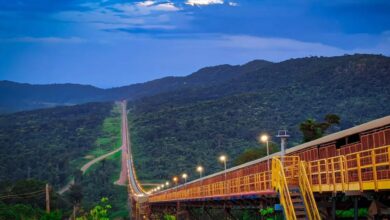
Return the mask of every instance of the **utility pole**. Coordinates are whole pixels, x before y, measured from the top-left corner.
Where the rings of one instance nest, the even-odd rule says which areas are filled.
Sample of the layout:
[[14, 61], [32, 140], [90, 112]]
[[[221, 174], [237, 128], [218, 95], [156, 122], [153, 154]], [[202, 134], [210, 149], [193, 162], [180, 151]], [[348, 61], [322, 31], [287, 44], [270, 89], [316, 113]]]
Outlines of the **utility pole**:
[[46, 212], [49, 213], [50, 213], [50, 199], [49, 184], [46, 184]]

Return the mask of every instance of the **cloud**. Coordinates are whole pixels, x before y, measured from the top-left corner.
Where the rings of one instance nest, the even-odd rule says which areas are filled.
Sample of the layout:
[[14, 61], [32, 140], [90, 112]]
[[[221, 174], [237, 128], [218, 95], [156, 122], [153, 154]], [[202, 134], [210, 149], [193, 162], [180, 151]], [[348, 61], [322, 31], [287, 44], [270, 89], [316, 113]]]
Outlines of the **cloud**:
[[137, 5], [142, 6], [146, 6], [146, 7], [154, 5], [156, 3], [153, 1], [149, 1], [151, 0], [147, 1], [149, 0], [142, 2], [138, 2]]
[[216, 4], [224, 4], [224, 1], [222, 0], [187, 0], [186, 4], [193, 6], [209, 5]]
[[229, 6], [236, 7], [234, 6], [238, 6], [238, 3], [234, 2], [229, 2], [229, 4], [228, 2]]
[[12, 38], [2, 39], [0, 41], [5, 42], [13, 42], [32, 43], [81, 43], [85, 42], [85, 40], [81, 38], [77, 37], [62, 38], [60, 37], [20, 37], [16, 38]]
[[170, 12], [174, 11], [178, 11], [181, 9], [172, 2], [168, 1], [164, 2], [160, 2], [148, 0], [146, 1], [139, 2], [133, 3], [121, 3], [115, 4], [111, 7], [113, 8], [120, 11], [126, 12], [130, 12], [135, 14], [139, 13], [144, 14], [149, 14], [153, 11]]
[[[176, 24], [178, 23], [175, 18], [182, 16], [175, 12], [182, 10], [171, 1], [157, 1], [147, 0], [137, 2], [117, 3], [91, 4], [83, 4], [84, 7], [90, 7], [90, 11], [66, 11], [58, 13], [53, 17], [63, 21], [72, 22], [89, 26], [98, 30], [111, 31], [122, 31], [134, 33], [139, 29], [141, 33], [148, 29], [155, 30], [172, 30], [176, 28]], [[180, 22], [183, 23], [182, 19]]]
[[336, 51], [341, 52], [340, 48], [333, 47], [319, 43], [305, 42], [287, 38], [270, 38], [253, 36], [243, 35], [223, 35], [222, 38], [223, 42], [222, 46], [231, 47], [236, 47], [250, 49], [277, 49], [283, 51], [308, 51], [314, 49], [319, 51], [328, 50]]
[[329, 56], [340, 55], [348, 53], [351, 53], [351, 50], [346, 50], [336, 47], [328, 45], [322, 43], [301, 41], [293, 39], [285, 38], [261, 37], [246, 35], [224, 35], [214, 42], [216, 47], [227, 49], [230, 51], [240, 51], [240, 53], [257, 54], [258, 57], [267, 57], [272, 60], [281, 60], [295, 57], [314, 56]]

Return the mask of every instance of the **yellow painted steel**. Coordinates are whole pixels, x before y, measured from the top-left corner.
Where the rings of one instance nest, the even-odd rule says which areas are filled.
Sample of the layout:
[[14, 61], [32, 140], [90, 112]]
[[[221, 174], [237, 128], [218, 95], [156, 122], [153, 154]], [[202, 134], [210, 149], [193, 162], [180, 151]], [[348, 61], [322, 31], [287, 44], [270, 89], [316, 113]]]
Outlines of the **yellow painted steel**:
[[[296, 216], [293, 204], [291, 198], [287, 182], [288, 182], [285, 172], [285, 168], [282, 163], [282, 162], [279, 158], [275, 157], [272, 160], [272, 185], [277, 192], [278, 190], [279, 194], [280, 202], [284, 209], [285, 218], [288, 220], [296, 220]], [[285, 157], [283, 159], [284, 160], [290, 159]], [[290, 172], [293, 170], [290, 170], [286, 172]], [[282, 161], [285, 162], [287, 161]], [[290, 167], [285, 167], [288, 168]]]
[[182, 185], [164, 192], [160, 192], [155, 194], [149, 195], [149, 202], [154, 202], [173, 201], [187, 199], [194, 199], [210, 197], [214, 197], [236, 195], [247, 194], [245, 193], [254, 194], [268, 192], [272, 191], [271, 185], [269, 177], [271, 172], [268, 171], [252, 174], [238, 177], [230, 179], [226, 181], [222, 181], [210, 183], [207, 184], [203, 182], [197, 186], [190, 183], [185, 185]]
[[307, 176], [313, 192], [319, 192], [319, 193], [332, 191], [335, 192], [358, 191], [364, 191], [371, 190], [375, 191], [382, 190], [390, 190], [390, 146], [384, 146], [349, 154], [308, 162], [309, 171]]
[[[260, 172], [234, 177], [225, 181], [223, 180], [216, 182], [207, 182], [207, 179], [193, 183], [186, 184], [163, 192], [159, 192], [149, 195], [149, 202], [155, 202], [172, 201], [189, 199], [252, 194], [272, 193], [276, 188], [281, 194], [281, 199], [286, 205], [290, 202], [288, 187], [290, 185], [299, 185], [301, 189], [302, 193], [310, 195], [309, 188], [313, 193], [332, 192], [365, 191], [377, 191], [390, 189], [390, 145], [349, 154], [307, 162], [305, 165], [305, 170], [301, 167], [299, 157], [294, 156], [280, 157], [276, 157], [272, 159], [272, 171]], [[309, 180], [300, 180], [306, 175]], [[305, 186], [300, 185], [300, 181], [305, 181]], [[306, 210], [316, 210], [311, 207]], [[313, 198], [306, 198], [312, 202]], [[310, 187], [306, 187], [308, 183]]]
[[299, 185], [302, 197], [303, 197], [304, 203], [306, 208], [306, 212], [308, 219], [313, 220], [321, 220], [321, 219], [316, 202], [314, 198], [313, 191], [312, 193], [311, 187], [306, 170], [307, 169], [306, 162], [302, 161], [300, 161], [299, 166]]

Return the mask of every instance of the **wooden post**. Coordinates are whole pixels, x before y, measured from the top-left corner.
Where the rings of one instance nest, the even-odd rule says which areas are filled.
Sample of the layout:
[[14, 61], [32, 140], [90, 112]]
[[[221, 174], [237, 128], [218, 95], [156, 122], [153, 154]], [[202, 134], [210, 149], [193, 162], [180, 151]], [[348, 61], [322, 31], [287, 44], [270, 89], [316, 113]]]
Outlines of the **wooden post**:
[[73, 214], [73, 220], [76, 220], [76, 206], [74, 203], [73, 207], [73, 211], [72, 216]]
[[49, 213], [50, 213], [50, 199], [49, 188], [49, 184], [46, 184], [46, 188], [45, 186], [46, 190], [46, 212]]

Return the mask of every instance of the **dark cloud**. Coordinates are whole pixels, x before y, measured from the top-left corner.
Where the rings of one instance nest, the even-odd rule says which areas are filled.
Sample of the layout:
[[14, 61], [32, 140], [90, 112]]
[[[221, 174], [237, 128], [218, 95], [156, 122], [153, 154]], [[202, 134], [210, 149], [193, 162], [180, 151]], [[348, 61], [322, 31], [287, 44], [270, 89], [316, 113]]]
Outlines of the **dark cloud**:
[[[310, 55], [334, 55], [357, 52], [390, 54], [390, 1], [360, 0], [317, 1], [295, 0], [224, 0], [224, 4], [201, 6], [192, 6], [185, 4], [186, 0], [157, 0], [153, 3], [138, 4], [141, 0], [0, 0], [0, 76], [12, 80], [35, 82], [79, 82], [103, 85], [109, 78], [111, 86], [148, 80], [169, 74], [187, 74], [199, 67], [224, 63], [243, 63], [252, 59], [262, 59], [277, 60]], [[238, 3], [232, 6], [228, 2]], [[93, 73], [93, 78], [86, 73]]]

